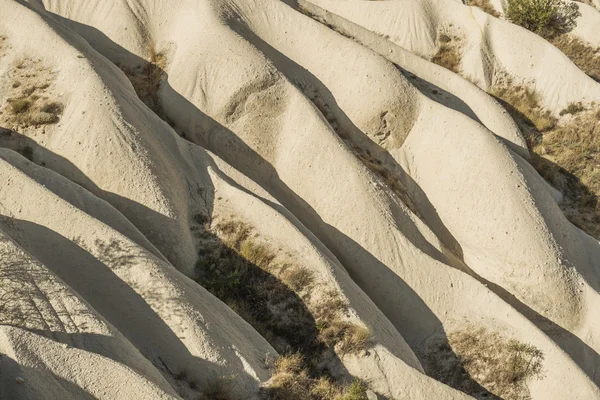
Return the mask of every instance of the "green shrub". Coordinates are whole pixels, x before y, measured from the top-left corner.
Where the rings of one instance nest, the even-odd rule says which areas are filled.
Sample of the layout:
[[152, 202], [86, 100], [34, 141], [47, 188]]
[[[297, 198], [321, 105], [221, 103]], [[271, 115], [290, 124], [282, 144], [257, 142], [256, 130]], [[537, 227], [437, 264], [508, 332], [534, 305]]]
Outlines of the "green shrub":
[[581, 15], [577, 4], [564, 1], [565, 0], [508, 0], [506, 11], [506, 16], [510, 21], [546, 38], [551, 38], [570, 31], [576, 26], [576, 19]]

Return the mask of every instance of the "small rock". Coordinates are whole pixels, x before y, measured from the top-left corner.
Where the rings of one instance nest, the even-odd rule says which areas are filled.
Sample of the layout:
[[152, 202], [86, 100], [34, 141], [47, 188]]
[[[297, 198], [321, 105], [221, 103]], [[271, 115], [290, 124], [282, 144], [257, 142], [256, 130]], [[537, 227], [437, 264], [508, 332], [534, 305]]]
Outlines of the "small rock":
[[17, 377], [15, 380], [15, 382], [19, 384], [22, 384], [26, 381], [21, 377]]
[[378, 397], [376, 393], [371, 390], [367, 390], [366, 393], [367, 399], [370, 400], [378, 400]]

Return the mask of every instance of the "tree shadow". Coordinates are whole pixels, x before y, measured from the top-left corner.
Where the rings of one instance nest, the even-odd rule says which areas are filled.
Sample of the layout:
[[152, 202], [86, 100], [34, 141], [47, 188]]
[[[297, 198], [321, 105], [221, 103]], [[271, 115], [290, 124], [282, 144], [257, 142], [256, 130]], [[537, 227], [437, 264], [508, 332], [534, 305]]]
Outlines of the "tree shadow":
[[[163, 316], [168, 314], [176, 320], [178, 315], [185, 316], [187, 311], [175, 301], [171, 301], [163, 288], [155, 283], [150, 286], [143, 283], [125, 282], [112, 269], [129, 269], [132, 265], [152, 256], [145, 252], [116, 241], [107, 242], [99, 239], [93, 244], [95, 256], [88, 251], [82, 243], [68, 239], [44, 226], [27, 221], [9, 218], [10, 222], [20, 234], [19, 245], [48, 268], [86, 301], [96, 311], [112, 325], [157, 369], [176, 390], [190, 392], [201, 390], [214, 380], [231, 375], [232, 371], [237, 371], [236, 383], [243, 392], [257, 392], [258, 384], [253, 376], [240, 372], [246, 369], [238, 359], [238, 365], [223, 366], [192, 355], [180, 337], [163, 321]], [[84, 350], [95, 352], [129, 366], [143, 375], [147, 375], [147, 371], [137, 369], [124, 354], [109, 350], [114, 338], [100, 338], [86, 334], [71, 334], [50, 329], [29, 330], [54, 340], [74, 346], [83, 345]], [[213, 327], [205, 326], [209, 333], [218, 336], [223, 326], [215, 323]], [[229, 362], [238, 358], [233, 347], [220, 350], [230, 353]], [[13, 323], [11, 325], [27, 329], [27, 325]], [[256, 358], [265, 356], [256, 353]]]
[[[0, 354], [0, 399], [27, 399], [46, 400], [67, 399], [96, 400], [97, 398], [93, 396], [78, 385], [62, 378], [47, 370], [26, 367], [5, 354]], [[18, 378], [24, 379], [24, 383], [17, 383]]]

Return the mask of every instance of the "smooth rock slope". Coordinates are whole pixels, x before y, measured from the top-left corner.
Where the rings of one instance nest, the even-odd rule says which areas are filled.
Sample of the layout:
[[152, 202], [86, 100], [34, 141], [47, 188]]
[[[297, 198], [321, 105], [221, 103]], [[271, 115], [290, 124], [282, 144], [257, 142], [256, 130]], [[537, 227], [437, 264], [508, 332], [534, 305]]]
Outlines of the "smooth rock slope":
[[[553, 46], [531, 32], [453, 0], [89, 0], [0, 0], [0, 399], [222, 399], [287, 398], [277, 392], [280, 356], [297, 351], [308, 357], [312, 376], [346, 388], [363, 381], [363, 396], [391, 399], [600, 399], [600, 295], [600, 243], [568, 222], [558, 206], [559, 194], [531, 167], [526, 143], [515, 121], [486, 90], [506, 77], [535, 86], [543, 106], [555, 115], [572, 102], [600, 103], [600, 86]], [[461, 76], [431, 62], [442, 33], [462, 38]], [[230, 302], [213, 289], [226, 276], [226, 291], [278, 294], [260, 307], [282, 324], [274, 327], [256, 317], [252, 295]], [[300, 303], [316, 345], [294, 347], [286, 319], [297, 311]], [[600, 12], [588, 5], [575, 33], [589, 41]], [[488, 362], [475, 372], [458, 340], [467, 337], [471, 351]], [[235, 251], [220, 251], [223, 262], [206, 261], [209, 243], [232, 247]], [[214, 281], [207, 273], [230, 265], [241, 266], [249, 281], [219, 270]], [[259, 276], [264, 276], [264, 287], [248, 288]], [[313, 392], [309, 398], [334, 398]]]

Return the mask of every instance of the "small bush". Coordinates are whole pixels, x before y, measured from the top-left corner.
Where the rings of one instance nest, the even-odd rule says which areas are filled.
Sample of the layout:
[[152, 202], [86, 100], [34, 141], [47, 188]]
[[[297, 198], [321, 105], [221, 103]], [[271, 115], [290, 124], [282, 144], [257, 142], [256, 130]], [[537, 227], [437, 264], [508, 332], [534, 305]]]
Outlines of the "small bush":
[[11, 99], [13, 100], [9, 100], [10, 110], [11, 108], [12, 113], [17, 114], [22, 114], [29, 110], [32, 104], [31, 100], [25, 99]]
[[50, 102], [43, 105], [40, 110], [41, 111], [45, 113], [56, 115], [61, 114], [64, 108], [62, 104], [57, 102]]
[[508, 82], [499, 86], [493, 86], [490, 90], [490, 94], [500, 100], [515, 120], [521, 127], [528, 126], [540, 132], [544, 132], [554, 128], [556, 124], [556, 120], [549, 111], [545, 110], [540, 106], [538, 93], [533, 90], [523, 86], [514, 84], [509, 79]]
[[298, 267], [296, 268], [290, 268], [282, 273], [282, 278], [283, 282], [287, 284], [291, 289], [295, 291], [299, 291], [308, 287], [313, 283], [314, 276], [312, 272], [306, 268], [302, 267]]
[[577, 103], [569, 103], [566, 109], [562, 110], [560, 113], [561, 116], [568, 114], [574, 115], [580, 112], [585, 110], [585, 108], [580, 101]]
[[487, 397], [494, 395], [507, 399], [529, 399], [527, 381], [541, 378], [544, 358], [542, 351], [531, 345], [511, 339], [507, 340], [497, 332], [492, 332], [485, 329], [472, 327], [464, 330], [454, 332], [447, 337], [448, 341], [434, 346], [432, 350], [426, 357], [425, 367], [428, 374], [436, 378], [450, 386], [477, 398]]
[[542, 351], [529, 344], [521, 343], [515, 340], [510, 340], [508, 344], [508, 350], [511, 354], [510, 361], [510, 369], [507, 373], [506, 377], [507, 381], [515, 383], [523, 381], [530, 377], [540, 375], [542, 371], [542, 362], [544, 358]]
[[231, 383], [230, 379], [221, 378], [213, 381], [208, 384], [202, 392], [202, 399], [213, 400], [232, 400], [236, 397], [232, 394], [231, 387]]
[[508, 0], [506, 11], [506, 16], [510, 21], [546, 38], [551, 38], [571, 31], [576, 25], [576, 19], [581, 15], [577, 4], [561, 0]]

